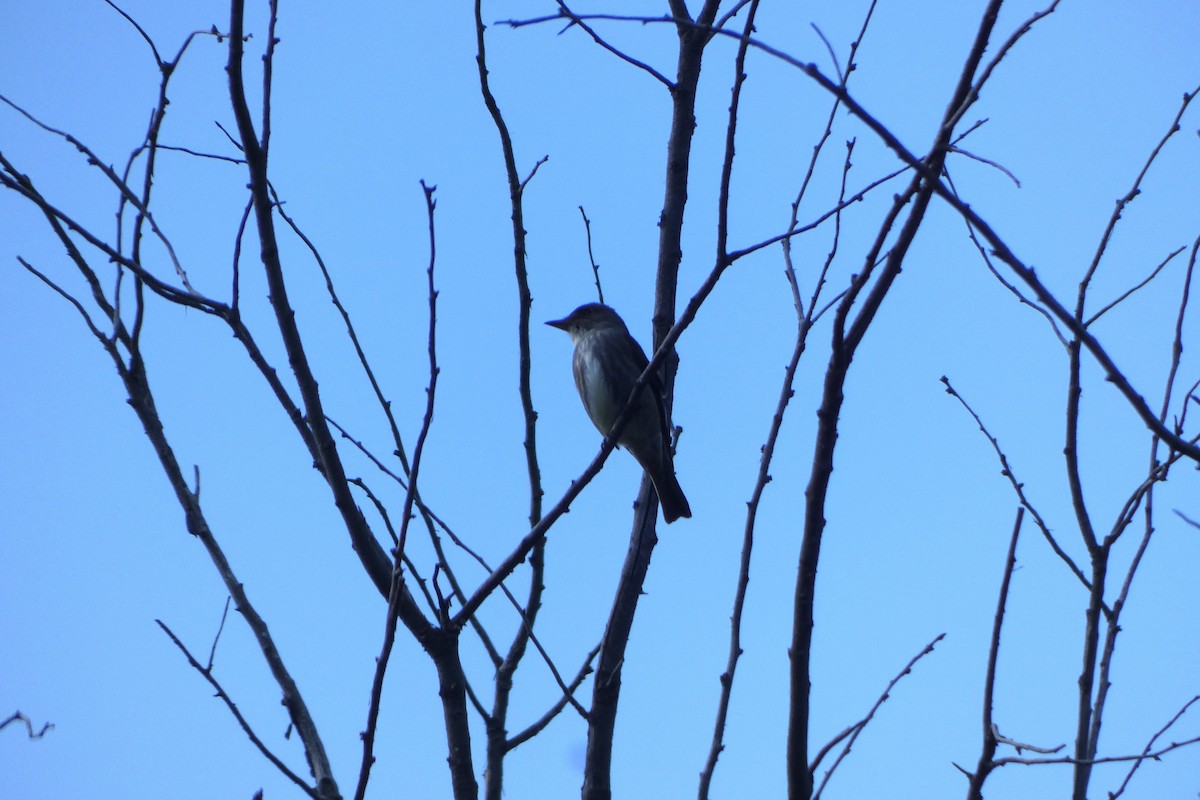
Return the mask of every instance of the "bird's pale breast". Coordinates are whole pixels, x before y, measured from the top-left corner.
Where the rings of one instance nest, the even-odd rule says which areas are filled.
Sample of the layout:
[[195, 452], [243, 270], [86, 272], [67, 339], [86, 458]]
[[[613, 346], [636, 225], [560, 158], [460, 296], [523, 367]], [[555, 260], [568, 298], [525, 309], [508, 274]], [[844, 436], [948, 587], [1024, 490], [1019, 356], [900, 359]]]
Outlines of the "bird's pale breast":
[[600, 360], [592, 355], [587, 344], [583, 343], [577, 351], [574, 364], [576, 381], [586, 409], [590, 418], [602, 435], [607, 435], [616, 419], [621, 406], [614, 402], [615, 395], [605, 376]]

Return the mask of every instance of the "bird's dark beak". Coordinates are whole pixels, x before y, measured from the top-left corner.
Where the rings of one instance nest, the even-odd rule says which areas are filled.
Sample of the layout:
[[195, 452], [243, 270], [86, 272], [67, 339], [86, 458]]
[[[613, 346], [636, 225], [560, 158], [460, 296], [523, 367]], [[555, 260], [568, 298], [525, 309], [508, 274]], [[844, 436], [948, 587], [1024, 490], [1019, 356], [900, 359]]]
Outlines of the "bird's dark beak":
[[548, 321], [544, 324], [566, 331], [568, 330], [568, 321], [565, 317], [564, 319]]

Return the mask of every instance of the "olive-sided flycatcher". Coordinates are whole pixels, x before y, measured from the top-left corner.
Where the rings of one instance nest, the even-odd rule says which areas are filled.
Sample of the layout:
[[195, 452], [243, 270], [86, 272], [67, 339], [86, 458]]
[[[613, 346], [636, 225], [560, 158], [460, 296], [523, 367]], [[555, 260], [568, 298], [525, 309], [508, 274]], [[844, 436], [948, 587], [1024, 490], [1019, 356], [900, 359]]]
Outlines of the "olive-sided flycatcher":
[[[603, 436], [607, 436], [629, 398], [636, 380], [649, 363], [647, 357], [618, 314], [605, 304], [591, 303], [579, 307], [564, 319], [545, 323], [568, 332], [575, 346], [573, 368], [575, 383], [589, 417]], [[618, 440], [635, 458], [649, 476], [657, 492], [665, 521], [670, 523], [681, 517], [692, 517], [689, 504], [675, 476], [670, 441], [670, 424], [664, 407], [662, 387], [656, 375], [652, 374], [633, 402], [629, 419]]]

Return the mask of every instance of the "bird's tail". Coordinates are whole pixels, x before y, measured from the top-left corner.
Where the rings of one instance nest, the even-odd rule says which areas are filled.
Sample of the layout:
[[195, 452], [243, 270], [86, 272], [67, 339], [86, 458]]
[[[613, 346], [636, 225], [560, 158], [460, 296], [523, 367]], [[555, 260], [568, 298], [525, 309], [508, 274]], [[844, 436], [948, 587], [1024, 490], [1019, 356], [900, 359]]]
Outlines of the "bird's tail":
[[651, 475], [659, 500], [665, 522], [669, 524], [682, 517], [689, 519], [692, 515], [689, 503], [674, 473], [669, 470], [663, 470], [659, 475]]

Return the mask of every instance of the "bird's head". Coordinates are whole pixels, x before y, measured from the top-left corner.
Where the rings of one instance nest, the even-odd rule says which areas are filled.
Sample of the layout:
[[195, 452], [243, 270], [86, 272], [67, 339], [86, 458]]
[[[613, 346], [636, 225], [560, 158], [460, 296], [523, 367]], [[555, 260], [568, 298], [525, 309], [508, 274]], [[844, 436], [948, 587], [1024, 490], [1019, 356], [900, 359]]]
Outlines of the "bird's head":
[[546, 324], [567, 332], [574, 340], [583, 334], [608, 328], [625, 329], [625, 324], [614, 310], [608, 306], [598, 303], [589, 303], [579, 307], [563, 319], [547, 321]]

